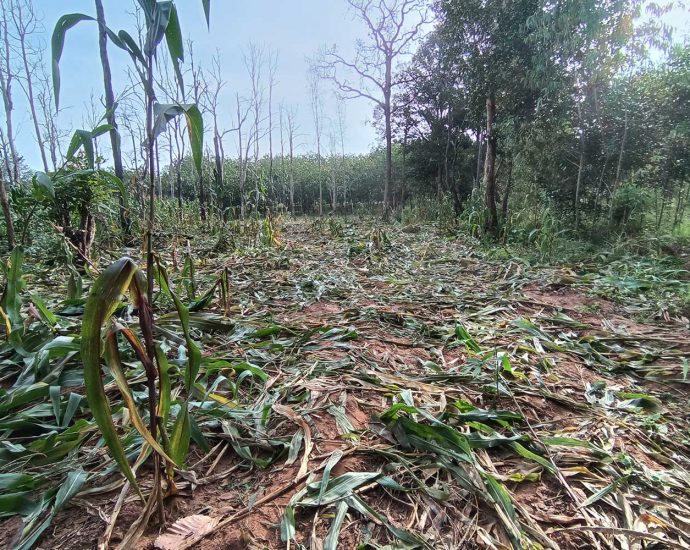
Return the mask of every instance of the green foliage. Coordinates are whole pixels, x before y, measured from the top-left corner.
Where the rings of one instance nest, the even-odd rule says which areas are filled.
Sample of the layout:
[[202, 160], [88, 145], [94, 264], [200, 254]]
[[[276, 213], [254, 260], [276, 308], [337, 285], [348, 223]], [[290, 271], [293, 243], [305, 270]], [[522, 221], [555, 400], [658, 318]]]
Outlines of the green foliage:
[[626, 231], [627, 234], [634, 235], [638, 234], [644, 229], [645, 221], [645, 214], [653, 203], [653, 199], [652, 195], [648, 189], [632, 183], [626, 183], [618, 188], [612, 200], [611, 211], [611, 219], [615, 226]]

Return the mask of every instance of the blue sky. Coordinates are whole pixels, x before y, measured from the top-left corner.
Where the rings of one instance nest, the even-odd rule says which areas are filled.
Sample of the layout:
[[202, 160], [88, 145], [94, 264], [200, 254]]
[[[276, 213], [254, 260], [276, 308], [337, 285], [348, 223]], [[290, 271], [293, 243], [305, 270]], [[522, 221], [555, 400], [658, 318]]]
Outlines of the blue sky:
[[[364, 37], [361, 22], [353, 20], [344, 0], [288, 0], [212, 1], [211, 27], [207, 29], [200, 0], [177, 0], [183, 35], [194, 39], [194, 57], [201, 65], [209, 68], [216, 51], [220, 52], [223, 77], [227, 81], [221, 100], [221, 126], [229, 128], [233, 125], [235, 92], [248, 96], [249, 82], [243, 60], [243, 52], [251, 42], [273, 49], [279, 53], [276, 89], [274, 93], [274, 148], [279, 147], [277, 112], [279, 101], [296, 108], [300, 152], [315, 150], [313, 126], [307, 86], [308, 57], [314, 55], [322, 45], [337, 43], [342, 52], [348, 52], [357, 38]], [[85, 22], [69, 30], [60, 68], [62, 76], [60, 126], [73, 129], [87, 127], [82, 117], [93, 97], [98, 102], [102, 94], [102, 80], [95, 23]], [[376, 134], [371, 125], [372, 105], [364, 100], [353, 100], [346, 103], [345, 149], [349, 152], [366, 152], [376, 143]], [[38, 39], [48, 45], [56, 20], [65, 13], [78, 12], [95, 15], [94, 0], [34, 0], [35, 9], [42, 21], [43, 33]], [[18, 89], [15, 116], [18, 129], [18, 147], [31, 167], [40, 166], [28, 110]], [[125, 29], [134, 34], [133, 2], [129, 0], [103, 0], [108, 26], [116, 30]], [[130, 60], [126, 54], [111, 46], [109, 50], [116, 96], [127, 84], [124, 74]], [[337, 111], [334, 92], [324, 93], [324, 117], [335, 120]], [[235, 153], [234, 136], [227, 135], [225, 148], [228, 155]], [[324, 126], [330, 127], [328, 119]]]

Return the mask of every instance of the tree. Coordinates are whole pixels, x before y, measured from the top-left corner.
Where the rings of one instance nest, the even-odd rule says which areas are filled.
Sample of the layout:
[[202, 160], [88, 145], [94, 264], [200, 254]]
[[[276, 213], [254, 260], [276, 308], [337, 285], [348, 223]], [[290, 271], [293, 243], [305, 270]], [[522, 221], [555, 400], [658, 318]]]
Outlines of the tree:
[[484, 198], [486, 213], [485, 230], [494, 236], [498, 235], [498, 216], [496, 204], [496, 164], [498, 140], [496, 118], [503, 112], [507, 118], [513, 116], [527, 116], [533, 111], [536, 100], [535, 87], [527, 76], [532, 67], [532, 53], [529, 35], [526, 31], [527, 20], [542, 9], [540, 0], [519, 0], [509, 3], [499, 0], [455, 0], [439, 3], [439, 14], [442, 19], [438, 31], [457, 61], [455, 71], [462, 75], [463, 83], [471, 97], [477, 102], [482, 98], [485, 106], [485, 135], [486, 149], [484, 163]]
[[14, 129], [13, 112], [14, 108], [12, 87], [16, 74], [12, 61], [12, 50], [9, 31], [9, 16], [13, 12], [10, 0], [1, 0], [0, 5], [0, 86], [5, 114], [5, 138], [8, 151], [5, 151], [5, 162], [8, 172], [8, 178], [11, 184], [17, 184], [20, 179], [20, 159], [16, 147]]
[[230, 130], [220, 130], [218, 117], [219, 113], [219, 97], [225, 83], [222, 77], [220, 56], [217, 52], [212, 61], [212, 68], [209, 74], [210, 82], [205, 88], [205, 93], [207, 110], [211, 115], [213, 122], [214, 168], [213, 171], [216, 188], [216, 192], [219, 198], [222, 211], [222, 217], [226, 220], [226, 210], [229, 206], [226, 202], [225, 177], [225, 154], [223, 140]]
[[295, 144], [297, 128], [295, 120], [297, 112], [295, 108], [291, 107], [286, 110], [287, 128], [289, 159], [289, 193], [290, 211], [294, 216], [295, 212], [295, 190], [294, 165], [296, 142]]
[[389, 216], [393, 164], [392, 157], [392, 117], [394, 108], [392, 102], [393, 92], [403, 81], [402, 75], [394, 64], [409, 53], [412, 45], [429, 19], [425, 0], [347, 0], [357, 18], [363, 22], [367, 29], [367, 41], [357, 41], [355, 57], [349, 60], [340, 55], [335, 46], [324, 50], [317, 64], [323, 76], [333, 81], [343, 97], [350, 99], [363, 98], [370, 100], [382, 111], [384, 120], [386, 151], [386, 167], [383, 194], [383, 217]]
[[10, 250], [14, 249], [16, 243], [15, 238], [14, 227], [9, 199], [7, 193], [4, 179], [1, 169], [0, 172], [0, 205], [2, 208], [5, 221], [5, 225], [8, 248]]
[[[107, 46], [108, 36], [102, 0], [95, 0], [96, 18], [99, 29], [99, 52], [103, 75], [104, 95], [107, 123], [112, 127], [109, 133], [115, 176], [122, 180], [124, 175], [122, 160], [121, 145], [116, 116], [115, 117], [116, 105], [112, 84], [112, 79]], [[120, 225], [127, 239], [131, 239], [131, 220], [125, 206], [124, 198], [120, 193], [119, 197], [120, 215]]]
[[26, 0], [11, 0], [10, 5], [15, 35], [24, 72], [23, 78], [19, 80], [28, 102], [36, 140], [40, 153], [44, 171], [48, 172], [48, 164], [45, 149], [44, 139], [41, 133], [39, 119], [37, 113], [33, 81], [38, 67], [42, 62], [39, 50], [31, 49], [29, 42], [31, 35], [37, 32], [38, 22], [31, 2]]
[[314, 130], [317, 160], [319, 171], [319, 186], [318, 209], [319, 216], [323, 216], [323, 184], [321, 171], [322, 169], [322, 144], [323, 122], [323, 105], [321, 91], [319, 85], [319, 76], [314, 70], [308, 72], [308, 85]]

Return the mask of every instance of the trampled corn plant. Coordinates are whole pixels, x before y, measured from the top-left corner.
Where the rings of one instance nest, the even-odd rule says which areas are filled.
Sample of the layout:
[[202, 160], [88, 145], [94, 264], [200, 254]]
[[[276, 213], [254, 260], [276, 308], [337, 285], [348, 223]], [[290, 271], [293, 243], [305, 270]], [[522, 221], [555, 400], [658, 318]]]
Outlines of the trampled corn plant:
[[[165, 462], [169, 489], [174, 492], [173, 467], [182, 465], [188, 451], [190, 438], [190, 422], [187, 402], [182, 404], [170, 433], [167, 428], [173, 392], [167, 359], [153, 339], [154, 325], [153, 314], [146, 295], [146, 283], [143, 273], [130, 258], [122, 258], [107, 268], [95, 282], [86, 305], [82, 327], [81, 354], [83, 363], [86, 394], [93, 416], [101, 431], [103, 439], [120, 470], [142, 499], [146, 500], [136, 480], [134, 468], [130, 465], [114, 424], [101, 370], [101, 357], [105, 351], [107, 365], [127, 408], [133, 426], [142, 436], [147, 444], [141, 452], [138, 464], [153, 450], [154, 466], [154, 484], [139, 523], [144, 526], [153, 511], [158, 507], [159, 515], [163, 516], [162, 501], [163, 494], [160, 461]], [[188, 354], [186, 367], [183, 377], [184, 389], [190, 394], [199, 369], [201, 358], [200, 350], [189, 334], [189, 310], [170, 289], [168, 276], [163, 267], [158, 265], [158, 281], [162, 291], [175, 303], [184, 335]], [[138, 409], [123, 369], [118, 342], [119, 336], [125, 339], [144, 368], [148, 393], [148, 428]], [[138, 314], [141, 339], [130, 329], [110, 317], [120, 305], [123, 294], [128, 293]]]

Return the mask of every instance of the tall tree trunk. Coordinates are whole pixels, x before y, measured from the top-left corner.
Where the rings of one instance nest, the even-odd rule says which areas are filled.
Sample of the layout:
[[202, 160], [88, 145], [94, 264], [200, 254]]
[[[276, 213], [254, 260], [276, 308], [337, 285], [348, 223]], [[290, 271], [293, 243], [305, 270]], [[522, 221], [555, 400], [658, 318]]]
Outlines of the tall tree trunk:
[[178, 206], [180, 218], [182, 218], [182, 214], [183, 214], [182, 210], [183, 206], [182, 201], [182, 188], [181, 171], [181, 167], [182, 159], [178, 159], [176, 167], [176, 176], [177, 196]]
[[444, 152], [444, 180], [445, 188], [449, 190], [451, 189], [450, 181], [449, 162], [449, 155], [451, 143], [451, 121], [452, 109], [449, 107], [447, 117], [447, 123], [448, 129], [446, 137], [446, 144]]
[[41, 133], [35, 104], [35, 100], [33, 86], [33, 79], [31, 73], [26, 46], [26, 33], [19, 28], [22, 21], [22, 14], [21, 3], [18, 3], [16, 7], [19, 23], [17, 26], [19, 37], [21, 54], [26, 82], [26, 95], [28, 101], [36, 139], [41, 157], [44, 173], [49, 171], [47, 158], [45, 150], [44, 141]]
[[14, 130], [12, 113], [14, 108], [12, 97], [12, 82], [14, 75], [12, 71], [11, 58], [11, 46], [9, 40], [7, 16], [8, 18], [8, 13], [4, 12], [0, 21], [0, 32], [4, 40], [4, 48], [3, 57], [4, 67], [0, 68], [0, 90], [2, 93], [5, 112], [6, 132], [7, 143], [10, 151], [10, 169], [9, 176], [12, 184], [18, 184], [20, 177], [20, 172], [19, 159], [14, 138]]
[[624, 116], [624, 126], [619, 153], [616, 172], [613, 189], [613, 194], [617, 188], [620, 181], [621, 172], [625, 149], [627, 139], [628, 129], [628, 113], [626, 109]]
[[584, 168], [584, 154], [585, 150], [584, 145], [584, 128], [581, 110], [581, 105], [578, 103], [577, 109], [580, 122], [579, 149], [579, 160], [574, 202], [575, 222], [576, 229], [579, 229], [580, 225], [580, 198], [583, 172]]
[[484, 172], [485, 198], [485, 205], [487, 210], [486, 231], [492, 235], [496, 236], [498, 232], [498, 220], [496, 202], [495, 171], [496, 149], [496, 138], [494, 134], [493, 127], [496, 110], [495, 98], [492, 94], [487, 97], [486, 104], [486, 154]]
[[476, 166], [476, 173], [474, 183], [474, 190], [479, 190], [481, 182], [482, 150], [481, 130], [477, 128], [476, 132], [477, 140], [477, 146], [476, 159], [477, 157]]
[[407, 127], [405, 127], [403, 139], [402, 150], [401, 182], [400, 197], [400, 207], [403, 209], [405, 201], [405, 195], [407, 183], [407, 173], [406, 158], [408, 135], [408, 131]]
[[383, 198], [383, 216], [385, 220], [389, 217], [389, 194], [392, 181], [392, 110], [391, 102], [392, 84], [392, 60], [388, 55], [386, 59], [384, 91], [384, 106], [385, 128], [386, 152], [386, 167]]
[[[112, 79], [107, 48], [107, 38], [106, 25], [102, 0], [95, 0], [96, 14], [99, 27], [99, 49], [103, 75], [105, 105], [107, 122], [113, 128], [109, 131], [115, 176], [124, 182], [124, 172], [122, 160], [120, 136], [115, 115], [116, 104], [112, 84]], [[125, 235], [126, 239], [131, 239], [131, 222], [129, 214], [125, 206], [125, 197], [118, 192], [119, 208], [119, 219], [121, 228]]]
[[10, 205], [5, 185], [4, 178], [0, 171], [0, 202], [5, 220], [7, 241], [9, 250], [11, 250], [16, 246], [13, 221], [12, 219]]

